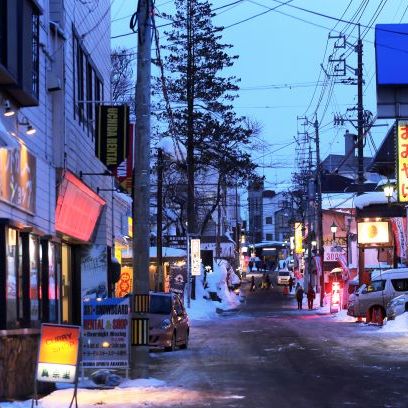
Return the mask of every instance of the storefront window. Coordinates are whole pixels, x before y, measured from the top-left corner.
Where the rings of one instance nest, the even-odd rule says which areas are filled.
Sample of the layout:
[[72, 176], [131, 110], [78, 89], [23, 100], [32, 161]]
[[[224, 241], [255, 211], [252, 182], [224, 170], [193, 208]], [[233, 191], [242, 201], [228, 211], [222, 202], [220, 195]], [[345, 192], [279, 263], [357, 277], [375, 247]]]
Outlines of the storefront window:
[[58, 303], [58, 296], [57, 287], [58, 289], [56, 270], [56, 244], [49, 242], [48, 245], [48, 263], [49, 261], [48, 269], [49, 299], [49, 318], [50, 322], [58, 322], [58, 311], [57, 307]]
[[30, 279], [30, 307], [31, 321], [38, 321], [40, 317], [39, 316], [39, 281], [40, 283], [39, 274], [39, 242], [37, 237], [30, 235], [29, 238], [30, 267], [29, 273]]
[[18, 287], [17, 274], [17, 231], [11, 228], [7, 228], [7, 242], [6, 246], [7, 266], [6, 291], [7, 307], [7, 327], [14, 328], [18, 326], [17, 319], [18, 315], [17, 310], [18, 303], [17, 302]]

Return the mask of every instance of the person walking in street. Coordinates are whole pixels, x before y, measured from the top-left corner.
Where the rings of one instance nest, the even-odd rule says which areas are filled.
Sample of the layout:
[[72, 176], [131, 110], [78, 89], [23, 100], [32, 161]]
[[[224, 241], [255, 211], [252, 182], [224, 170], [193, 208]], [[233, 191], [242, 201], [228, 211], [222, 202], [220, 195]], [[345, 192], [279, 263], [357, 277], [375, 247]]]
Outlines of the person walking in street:
[[312, 286], [313, 285], [309, 285], [307, 293], [308, 307], [309, 310], [312, 310], [313, 308], [313, 302], [315, 298], [315, 292]]
[[252, 274], [253, 265], [253, 261], [249, 261], [248, 264], [250, 274], [251, 272]]
[[289, 293], [293, 292], [292, 291], [294, 281], [292, 276], [290, 276], [289, 283]]
[[252, 275], [251, 280], [250, 291], [253, 291], [251, 292], [255, 291], [255, 287], [256, 288], [254, 275]]
[[296, 298], [298, 305], [298, 310], [302, 310], [302, 304], [304, 291], [301, 285], [298, 282], [296, 292]]

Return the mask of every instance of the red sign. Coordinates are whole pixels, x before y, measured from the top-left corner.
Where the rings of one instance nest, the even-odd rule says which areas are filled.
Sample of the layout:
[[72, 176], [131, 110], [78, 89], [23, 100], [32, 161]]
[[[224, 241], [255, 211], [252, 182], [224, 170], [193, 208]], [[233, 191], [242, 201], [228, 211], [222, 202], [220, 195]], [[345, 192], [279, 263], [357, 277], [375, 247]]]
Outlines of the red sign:
[[105, 201], [69, 171], [67, 171], [60, 186], [59, 191], [56, 210], [56, 231], [78, 239], [82, 241], [88, 241], [90, 240]]

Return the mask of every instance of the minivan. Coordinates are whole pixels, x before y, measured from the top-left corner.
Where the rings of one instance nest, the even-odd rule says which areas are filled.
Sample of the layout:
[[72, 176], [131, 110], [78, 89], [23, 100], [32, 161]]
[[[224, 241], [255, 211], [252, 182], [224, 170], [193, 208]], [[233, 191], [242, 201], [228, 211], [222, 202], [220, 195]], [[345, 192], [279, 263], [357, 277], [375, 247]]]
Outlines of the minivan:
[[403, 294], [408, 294], [408, 268], [402, 268], [398, 269], [392, 269], [381, 272], [372, 277], [371, 283], [367, 285], [362, 285], [358, 291], [350, 299], [347, 314], [354, 317], [366, 317], [366, 322], [372, 322], [382, 324], [386, 314], [386, 308], [389, 302], [394, 298]]

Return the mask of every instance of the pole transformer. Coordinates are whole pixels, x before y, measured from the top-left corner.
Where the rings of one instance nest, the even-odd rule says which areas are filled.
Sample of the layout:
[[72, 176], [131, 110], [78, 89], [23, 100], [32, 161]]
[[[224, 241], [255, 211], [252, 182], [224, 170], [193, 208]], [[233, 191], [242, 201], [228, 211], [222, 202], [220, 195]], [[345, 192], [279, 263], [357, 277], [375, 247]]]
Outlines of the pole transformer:
[[[150, 214], [150, 119], [151, 103], [150, 99], [151, 89], [151, 45], [152, 9], [151, 0], [139, 0], [137, 11], [138, 29], [136, 95], [135, 93], [136, 127], [134, 149], [133, 194], [133, 283], [132, 291], [134, 296], [149, 294], [149, 278]], [[149, 362], [148, 346], [131, 346], [131, 372], [133, 377], [147, 378]]]

